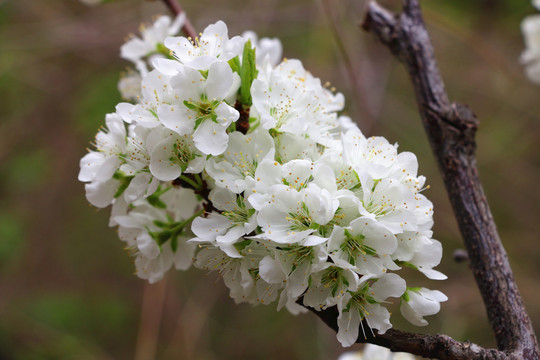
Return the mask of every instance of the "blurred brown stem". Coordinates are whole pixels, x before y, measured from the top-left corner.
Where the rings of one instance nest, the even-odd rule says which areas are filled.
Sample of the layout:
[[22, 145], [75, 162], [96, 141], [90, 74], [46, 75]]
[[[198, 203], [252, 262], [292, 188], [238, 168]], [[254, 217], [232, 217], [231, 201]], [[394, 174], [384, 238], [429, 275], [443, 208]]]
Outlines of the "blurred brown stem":
[[139, 331], [136, 346], [134, 360], [146, 360], [155, 359], [159, 336], [159, 331], [165, 298], [166, 290], [166, 278], [154, 284], [145, 283], [143, 293], [141, 316], [139, 327]]
[[[197, 32], [195, 30], [188, 17], [186, 16], [184, 24], [182, 28], [182, 30], [187, 37], [192, 39], [193, 40], [198, 37], [197, 36]], [[168, 8], [173, 14], [177, 16], [181, 14], [183, 10], [179, 3], [175, 0], [163, 0], [163, 1]]]
[[341, 27], [336, 17], [337, 16], [333, 10], [336, 6], [332, 0], [322, 0], [321, 3], [324, 11], [323, 12], [327, 18], [334, 40], [343, 59], [348, 76], [355, 101], [356, 101], [360, 104], [359, 109], [362, 115], [356, 121], [360, 123], [360, 126], [364, 134], [369, 134], [375, 121], [374, 112], [366, 94], [364, 88], [359, 79], [357, 66], [354, 65], [347, 47], [344, 42], [344, 38]]

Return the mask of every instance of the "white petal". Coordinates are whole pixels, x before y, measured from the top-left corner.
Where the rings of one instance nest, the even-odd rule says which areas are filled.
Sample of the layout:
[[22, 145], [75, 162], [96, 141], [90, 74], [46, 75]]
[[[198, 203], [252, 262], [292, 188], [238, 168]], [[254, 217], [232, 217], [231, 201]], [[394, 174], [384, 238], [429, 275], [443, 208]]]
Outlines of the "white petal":
[[314, 246], [322, 244], [328, 240], [328, 238], [320, 237], [321, 236], [309, 235], [302, 244], [304, 246]]
[[237, 195], [226, 189], [215, 189], [210, 192], [209, 198], [213, 205], [219, 210], [223, 211], [227, 211], [235, 209], [236, 205]]
[[365, 307], [366, 312], [370, 314], [366, 318], [369, 325], [373, 328], [377, 329], [379, 334], [383, 334], [392, 327], [392, 325], [389, 320], [390, 318], [390, 314], [386, 308], [377, 304], [366, 304]]
[[161, 122], [165, 127], [174, 131], [180, 135], [188, 135], [192, 134], [195, 126], [195, 122], [196, 114], [189, 109], [183, 106], [178, 105], [174, 105], [162, 104], [157, 109], [157, 113], [158, 117]]
[[216, 241], [221, 244], [231, 244], [236, 242], [245, 234], [243, 226], [234, 226], [229, 229], [226, 234], [221, 236], [217, 236]]
[[195, 218], [192, 223], [192, 230], [195, 235], [202, 239], [211, 241], [215, 240], [217, 236], [224, 234], [231, 225], [230, 221], [224, 216], [215, 213], [211, 213], [207, 218], [199, 217]]
[[229, 89], [228, 93], [225, 95], [224, 100], [228, 103], [232, 104], [236, 101], [236, 97], [239, 89], [241, 85], [241, 79], [237, 72], [233, 72], [233, 79], [231, 87]]
[[102, 165], [99, 169], [96, 174], [95, 180], [102, 182], [106, 181], [112, 178], [114, 174], [118, 168], [120, 164], [120, 159], [116, 156], [110, 156], [105, 159]]
[[135, 105], [128, 103], [124, 103], [124, 102], [116, 105], [115, 109], [117, 114], [119, 114], [123, 120], [124, 121], [128, 124], [132, 122], [132, 113], [135, 109]]
[[405, 301], [401, 301], [400, 307], [400, 311], [404, 318], [414, 325], [419, 326], [424, 326], [428, 325], [428, 323], [423, 317], [413, 310], [409, 304]]
[[192, 57], [190, 54], [193, 54], [195, 51], [194, 45], [185, 37], [169, 37], [165, 39], [164, 44], [165, 46], [173, 51], [175, 56], [183, 63], [191, 61]]
[[448, 277], [444, 274], [443, 273], [433, 269], [425, 268], [420, 266], [418, 269], [421, 272], [428, 278], [434, 280], [446, 280]]
[[192, 173], [197, 174], [202, 172], [205, 166], [206, 162], [206, 157], [204, 156], [197, 156], [189, 162], [185, 172], [188, 173]]
[[173, 76], [178, 74], [178, 73], [182, 68], [183, 67], [181, 63], [175, 60], [166, 59], [162, 58], [155, 58], [152, 62], [153, 67], [159, 71], [160, 72], [168, 76]]
[[110, 179], [110, 180], [102, 183], [100, 182], [95, 182], [87, 184], [85, 186], [87, 200], [93, 205], [100, 208], [103, 208], [111, 204], [113, 200], [120, 183], [114, 179]]
[[180, 99], [184, 100], [193, 101], [199, 101], [203, 90], [204, 77], [197, 70], [187, 67], [183, 67], [176, 76], [171, 78], [171, 84], [175, 90]]
[[304, 292], [308, 286], [309, 282], [309, 278], [311, 274], [309, 261], [305, 261], [296, 267], [296, 268], [290, 275], [287, 282], [287, 289], [289, 294], [292, 298], [296, 298]]
[[343, 347], [348, 347], [354, 344], [358, 338], [359, 327], [361, 322], [359, 313], [356, 309], [352, 308], [350, 311], [341, 313], [337, 320], [338, 328], [337, 338]]
[[442, 257], [442, 246], [440, 242], [436, 240], [432, 239], [430, 241], [422, 244], [422, 245], [415, 254], [413, 258], [410, 262], [415, 265], [419, 267], [431, 268], [439, 264]]
[[137, 199], [142, 198], [148, 188], [150, 181], [155, 178], [149, 173], [144, 172], [136, 175], [131, 181], [128, 187], [124, 192], [124, 196], [127, 202], [132, 202]]
[[213, 63], [210, 67], [208, 71], [208, 76], [205, 85], [205, 91], [207, 98], [211, 101], [216, 100], [220, 100], [224, 99], [227, 94], [233, 83], [233, 73], [227, 62], [218, 61]]
[[205, 154], [214, 155], [221, 155], [225, 150], [228, 143], [228, 136], [225, 128], [211, 120], [206, 120], [198, 127], [193, 136], [194, 143], [198, 150]]
[[223, 102], [219, 104], [215, 110], [215, 114], [217, 115], [218, 120], [222, 126], [228, 126], [232, 123], [230, 122], [235, 122], [239, 117], [239, 112], [234, 108]]
[[137, 246], [140, 252], [146, 257], [150, 259], [153, 259], [160, 255], [160, 250], [157, 244], [153, 238], [145, 231], [140, 234], [137, 238]]
[[242, 256], [238, 251], [234, 245], [235, 244], [230, 244], [218, 243], [219, 249], [223, 251], [226, 255], [232, 258], [242, 258]]
[[174, 257], [174, 265], [177, 270], [187, 270], [192, 265], [193, 257], [195, 253], [196, 247], [194, 244], [187, 243], [184, 237], [179, 237], [177, 240], [177, 248]]
[[273, 284], [281, 283], [286, 279], [286, 275], [281, 268], [276, 260], [272, 259], [270, 256], [266, 256], [260, 261], [259, 266], [259, 273], [262, 279], [268, 283]]
[[138, 60], [154, 50], [153, 45], [139, 38], [135, 37], [121, 46], [121, 58], [134, 62]]
[[389, 297], [399, 297], [405, 292], [406, 288], [406, 281], [396, 274], [390, 273], [382, 277], [371, 286], [370, 290], [374, 293], [373, 297], [376, 301], [380, 302], [385, 301]]
[[173, 150], [174, 138], [171, 142], [171, 138], [166, 138], [155, 147], [150, 156], [151, 159], [149, 168], [152, 174], [161, 181], [170, 181], [175, 179], [181, 175], [182, 169], [178, 163], [170, 159], [176, 157]]
[[101, 167], [105, 160], [105, 155], [99, 152], [91, 151], [83, 157], [80, 161], [80, 171], [78, 176], [78, 180], [84, 182], [88, 182], [94, 180], [98, 171]]

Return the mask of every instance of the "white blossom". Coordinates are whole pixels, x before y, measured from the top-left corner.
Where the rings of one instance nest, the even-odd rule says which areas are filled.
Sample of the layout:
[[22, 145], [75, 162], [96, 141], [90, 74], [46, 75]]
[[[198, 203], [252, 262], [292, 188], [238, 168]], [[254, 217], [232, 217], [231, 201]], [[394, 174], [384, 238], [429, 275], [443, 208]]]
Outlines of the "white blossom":
[[164, 104], [157, 109], [158, 116], [163, 125], [181, 135], [192, 135], [196, 148], [205, 154], [218, 155], [224, 152], [228, 143], [227, 127], [240, 116], [238, 111], [223, 101], [233, 85], [233, 73], [228, 64], [217, 60], [210, 67], [206, 78], [198, 71], [188, 67], [182, 67], [180, 72], [172, 78], [171, 84], [176, 98], [168, 103]]
[[408, 321], [417, 326], [425, 326], [429, 324], [423, 317], [438, 313], [440, 309], [440, 302], [448, 301], [448, 298], [441, 292], [437, 290], [431, 290], [424, 288], [409, 288], [401, 298], [400, 309], [401, 313]]
[[252, 134], [245, 135], [239, 132], [233, 132], [229, 134], [229, 143], [227, 149], [221, 156], [210, 159], [206, 167], [208, 174], [215, 180], [218, 187], [226, 188], [235, 193], [240, 193], [244, 191], [260, 178], [255, 175], [257, 171], [258, 164], [268, 155], [274, 160], [274, 143], [272, 138], [266, 131], [255, 130]]
[[379, 334], [383, 334], [392, 326], [389, 320], [390, 314], [387, 309], [379, 304], [389, 297], [399, 297], [406, 291], [406, 283], [402, 278], [395, 274], [385, 274], [374, 282], [370, 284], [369, 278], [359, 285], [357, 291], [346, 293], [338, 304], [339, 315], [337, 321], [339, 330], [338, 331], [337, 338], [343, 346], [350, 346], [357, 340], [359, 329], [362, 329], [364, 338], [366, 337], [365, 330], [361, 322], [365, 319], [370, 329], [377, 329]]
[[165, 46], [173, 52], [174, 57], [178, 59], [181, 63], [191, 68], [198, 70], [208, 70], [213, 63], [217, 61], [227, 61], [240, 54], [243, 48], [245, 40], [239, 36], [229, 39], [227, 26], [223, 21], [219, 21], [214, 24], [208, 26], [198, 38], [194, 39], [190, 39], [183, 37], [170, 37], [165, 40]]
[[120, 238], [127, 242], [129, 249], [134, 252], [136, 258], [135, 262], [138, 276], [153, 283], [160, 280], [173, 264], [178, 269], [184, 270], [190, 267], [192, 258], [195, 250], [195, 245], [187, 242], [190, 237], [189, 227], [193, 213], [199, 208], [199, 202], [192, 191], [185, 189], [179, 189], [169, 188], [162, 192], [169, 196], [162, 196], [163, 200], [159, 199], [163, 207], [156, 207], [146, 200], [140, 200], [133, 204], [133, 209], [129, 210], [127, 214], [115, 216], [115, 222], [120, 225], [119, 230]]
[[141, 25], [140, 29], [141, 37], [132, 36], [121, 48], [121, 57], [134, 63], [143, 76], [147, 71], [146, 65], [143, 61], [143, 58], [149, 56], [157, 56], [162, 57], [165, 55], [160, 52], [160, 48], [167, 37], [178, 34], [186, 19], [186, 14], [183, 12], [173, 20], [167, 16], [159, 16], [154, 23], [149, 26]]
[[119, 82], [119, 89], [127, 102], [117, 104], [115, 113], [105, 116], [106, 127], [98, 132], [93, 148], [80, 161], [79, 180], [85, 183], [86, 195], [90, 203], [101, 208], [112, 205], [110, 226], [118, 226], [118, 235], [134, 258], [136, 274], [152, 283], [160, 280], [171, 267], [184, 271], [193, 263], [195, 267], [216, 272], [230, 290], [230, 295], [237, 303], [264, 304], [277, 303], [277, 310], [284, 308], [295, 315], [310, 307], [318, 311], [337, 306], [339, 331], [336, 338], [347, 347], [369, 332], [382, 334], [392, 326], [387, 304], [390, 298], [401, 298], [401, 313], [415, 325], [425, 325], [423, 317], [437, 313], [446, 297], [439, 291], [408, 287], [401, 275], [403, 266], [421, 272], [429, 279], [442, 280], [447, 276], [434, 269], [442, 259], [442, 244], [433, 238], [433, 205], [424, 194], [426, 179], [419, 174], [417, 157], [409, 152], [398, 152], [398, 146], [382, 137], [365, 137], [352, 120], [340, 113], [344, 107], [344, 96], [307, 71], [299, 60], [282, 60], [282, 46], [278, 39], [259, 38], [252, 32], [230, 38], [227, 27], [221, 20], [207, 27], [198, 38], [170, 37], [179, 31], [183, 18], [162, 17], [122, 47], [122, 56], [133, 62], [138, 72], [132, 71]]

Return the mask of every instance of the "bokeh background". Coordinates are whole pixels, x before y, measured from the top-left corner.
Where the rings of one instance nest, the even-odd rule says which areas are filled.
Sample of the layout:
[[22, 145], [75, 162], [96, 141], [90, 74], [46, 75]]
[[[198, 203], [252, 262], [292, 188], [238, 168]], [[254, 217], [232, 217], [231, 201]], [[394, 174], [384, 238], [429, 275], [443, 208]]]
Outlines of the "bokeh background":
[[[133, 265], [114, 229], [107, 227], [109, 209], [97, 211], [86, 203], [83, 185], [77, 181], [78, 164], [105, 117], [120, 99], [116, 86], [120, 73], [129, 64], [119, 58], [119, 48], [128, 34], [137, 32], [139, 24], [167, 11], [160, 1], [120, 0], [97, 7], [87, 7], [75, 0], [0, 0], [0, 359], [335, 359], [342, 350], [333, 333], [312, 314], [297, 316], [275, 311], [275, 306], [234, 305], [221, 281], [196, 269], [170, 273], [164, 281], [151, 286], [133, 276]], [[182, 4], [198, 31], [219, 19], [226, 21], [233, 36], [251, 28], [263, 36], [281, 38], [286, 58], [301, 58], [306, 68], [344, 93], [348, 101], [346, 112], [356, 119], [367, 135], [382, 135], [419, 157], [421, 173], [427, 176], [431, 189], [425, 193], [435, 204], [435, 237], [442, 241], [445, 252], [439, 269], [449, 275], [448, 281], [434, 282], [418, 277], [416, 284], [443, 290], [451, 298], [425, 329], [406, 324], [395, 307], [394, 327], [411, 331], [446, 333], [459, 340], [469, 340], [488, 347], [494, 344], [481, 299], [466, 263], [454, 263], [452, 253], [463, 245], [419, 118], [407, 74], [382, 46], [358, 28], [366, 2], [359, 0], [196, 0], [183, 0]], [[527, 1], [501, 0], [433, 0], [421, 2], [450, 98], [470, 105], [481, 121], [478, 133], [478, 164], [484, 187], [527, 308], [536, 329], [540, 331], [540, 244], [539, 137], [540, 87], [528, 82], [518, 61], [523, 45], [519, 24], [526, 15], [536, 12]], [[398, 1], [386, 1], [386, 5], [396, 8]]]

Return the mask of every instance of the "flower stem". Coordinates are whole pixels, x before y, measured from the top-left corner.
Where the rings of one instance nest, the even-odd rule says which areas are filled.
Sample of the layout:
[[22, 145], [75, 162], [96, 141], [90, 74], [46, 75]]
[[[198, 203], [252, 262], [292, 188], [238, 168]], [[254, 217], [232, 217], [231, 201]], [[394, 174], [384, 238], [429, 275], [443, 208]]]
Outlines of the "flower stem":
[[199, 181], [196, 182], [192, 179], [184, 175], [180, 175], [180, 179], [187, 183], [188, 184], [195, 190], [201, 190], [202, 186], [202, 183]]

